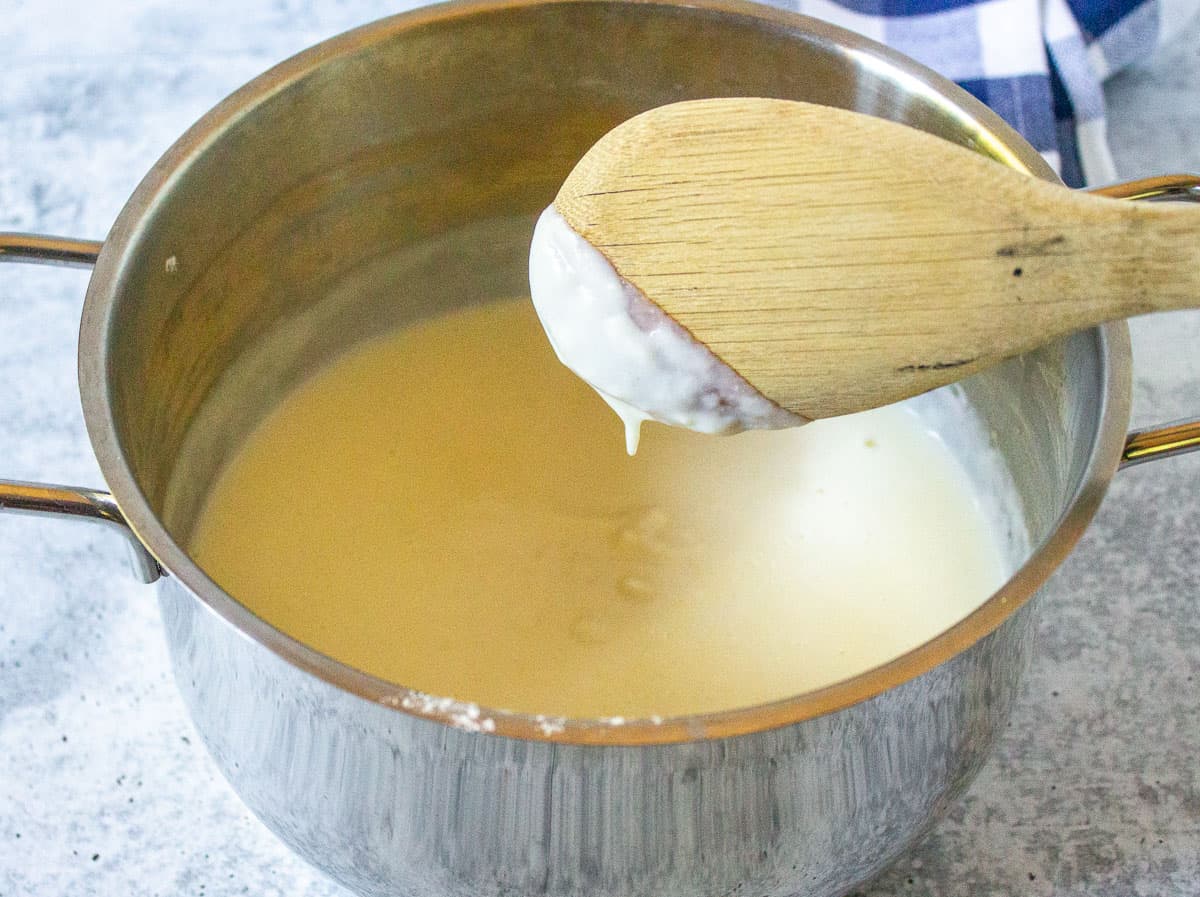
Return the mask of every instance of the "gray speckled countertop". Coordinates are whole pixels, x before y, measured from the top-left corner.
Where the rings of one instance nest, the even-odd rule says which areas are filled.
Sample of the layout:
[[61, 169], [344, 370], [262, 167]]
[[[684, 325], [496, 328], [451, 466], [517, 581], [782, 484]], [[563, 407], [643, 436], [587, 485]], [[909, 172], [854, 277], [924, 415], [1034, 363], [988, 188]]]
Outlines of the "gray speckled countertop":
[[[872, 897], [896, 894], [1155, 895], [1200, 893], [1200, 525], [1199, 454], [1123, 472], [1081, 545], [1050, 583], [1044, 596], [1039, 654], [1007, 735], [969, 793], [930, 836], [866, 891]], [[289, 853], [244, 808], [204, 753], [173, 687], [152, 591], [131, 581], [118, 538], [86, 526], [0, 515], [0, 897], [84, 897], [88, 895], [338, 895], [346, 893]], [[407, 5], [369, 0], [4, 0], [0, 28], [0, 229], [101, 237], [144, 172], [175, 137], [218, 99], [273, 63], [318, 40]], [[0, 273], [0, 476], [100, 485], [78, 408], [74, 349], [86, 272], [7, 265]], [[1119, 75], [1108, 88], [1112, 142], [1122, 177], [1178, 170], [1200, 171], [1200, 22], [1145, 66]], [[1177, 313], [1135, 322], [1135, 425], [1200, 414], [1200, 313]]]

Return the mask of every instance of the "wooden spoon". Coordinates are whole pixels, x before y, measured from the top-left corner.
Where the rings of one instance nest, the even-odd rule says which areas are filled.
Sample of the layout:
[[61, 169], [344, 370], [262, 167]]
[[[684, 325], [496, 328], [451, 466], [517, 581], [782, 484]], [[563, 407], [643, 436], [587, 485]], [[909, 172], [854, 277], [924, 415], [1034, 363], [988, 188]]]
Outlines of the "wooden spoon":
[[806, 418], [829, 417], [883, 405], [943, 385], [1077, 329], [1145, 312], [1200, 305], [1200, 213], [1180, 205], [1119, 201], [1068, 190], [927, 133], [881, 119], [828, 107], [771, 99], [711, 99], [662, 106], [627, 121], [602, 138], [572, 171], [555, 200], [556, 210], [630, 282], [767, 397]]

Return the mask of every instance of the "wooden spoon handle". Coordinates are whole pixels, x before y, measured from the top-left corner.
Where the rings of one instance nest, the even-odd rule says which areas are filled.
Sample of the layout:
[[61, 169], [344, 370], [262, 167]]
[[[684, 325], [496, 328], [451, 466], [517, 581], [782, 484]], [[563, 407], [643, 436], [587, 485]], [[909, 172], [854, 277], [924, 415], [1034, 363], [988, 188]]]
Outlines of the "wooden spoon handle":
[[569, 223], [610, 259], [616, 270], [767, 396], [806, 417], [824, 417], [872, 407], [932, 389], [1076, 329], [1142, 312], [1200, 305], [1200, 209], [1171, 204], [1134, 203], [1071, 192], [924, 132], [854, 113], [788, 101], [720, 98], [661, 107], [627, 122], [602, 139], [571, 173], [554, 204]]
[[[1042, 338], [1107, 321], [1155, 311], [1200, 306], [1200, 210], [1180, 204], [1129, 202], [1081, 192], [1073, 193], [1041, 180], [1015, 181], [1005, 201], [1021, 203], [1021, 228], [1010, 227], [982, 245], [999, 259], [1012, 261], [1012, 278], [1039, 277], [1043, 280], [1035, 291], [1032, 312], [1051, 329]], [[1022, 284], [1013, 283], [1013, 296], [1020, 301]]]

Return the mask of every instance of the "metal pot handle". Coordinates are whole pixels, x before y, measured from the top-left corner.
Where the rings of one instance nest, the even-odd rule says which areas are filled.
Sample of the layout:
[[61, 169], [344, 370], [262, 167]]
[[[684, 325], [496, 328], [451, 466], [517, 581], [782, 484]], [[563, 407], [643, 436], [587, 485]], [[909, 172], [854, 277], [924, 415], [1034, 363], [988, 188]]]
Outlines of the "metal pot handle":
[[[1150, 461], [1179, 455], [1200, 449], [1200, 418], [1175, 421], [1165, 425], [1131, 432], [1127, 437], [1121, 456], [1120, 469]], [[1200, 203], [1200, 177], [1189, 175], [1167, 175], [1099, 188], [1091, 191], [1113, 198], [1147, 201], [1187, 201]]]
[[[140, 581], [150, 584], [163, 574], [157, 562], [129, 526], [110, 493], [85, 488], [0, 480], [0, 512], [4, 511], [88, 520], [117, 530], [126, 538], [135, 574]], [[0, 262], [11, 261], [74, 267], [91, 267], [95, 262], [102, 244], [98, 242], [27, 234], [0, 233]]]

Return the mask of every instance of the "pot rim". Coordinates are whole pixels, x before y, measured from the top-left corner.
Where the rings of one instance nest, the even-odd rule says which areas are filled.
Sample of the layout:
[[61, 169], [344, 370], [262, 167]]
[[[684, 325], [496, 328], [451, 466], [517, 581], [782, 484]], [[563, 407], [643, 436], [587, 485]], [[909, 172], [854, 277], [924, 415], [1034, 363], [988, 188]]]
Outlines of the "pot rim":
[[121, 448], [107, 386], [108, 334], [115, 324], [114, 310], [126, 278], [130, 251], [150, 225], [155, 210], [191, 162], [222, 136], [224, 129], [266, 99], [320, 67], [331, 57], [355, 53], [396, 33], [434, 23], [519, 8], [580, 3], [632, 2], [650, 6], [695, 9], [740, 20], [750, 19], [785, 31], [801, 31], [837, 46], [863, 64], [885, 67], [904, 78], [907, 89], [925, 96], [990, 138], [987, 150], [1013, 167], [1053, 181], [1058, 178], [1038, 153], [992, 111], [956, 85], [897, 52], [844, 29], [799, 14], [740, 0], [460, 0], [383, 18], [319, 43], [266, 71], [223, 100], [183, 134], [146, 175], [120, 213], [104, 243], [87, 290], [79, 337], [79, 377], [85, 423], [104, 477], [130, 527], [168, 573], [225, 622], [286, 661], [333, 686], [396, 711], [464, 729], [529, 740], [598, 745], [650, 745], [732, 737], [797, 723], [852, 706], [923, 674], [990, 634], [1029, 600], [1075, 545], [1099, 506], [1119, 462], [1129, 415], [1131, 383], [1131, 352], [1127, 326], [1122, 321], [1097, 328], [1102, 347], [1104, 387], [1097, 430], [1081, 483], [1051, 534], [1003, 586], [966, 617], [936, 637], [898, 657], [841, 682], [762, 705], [662, 720], [566, 719], [493, 709], [428, 695], [379, 679], [320, 653], [274, 628], [217, 586], [170, 536], [142, 493]]

